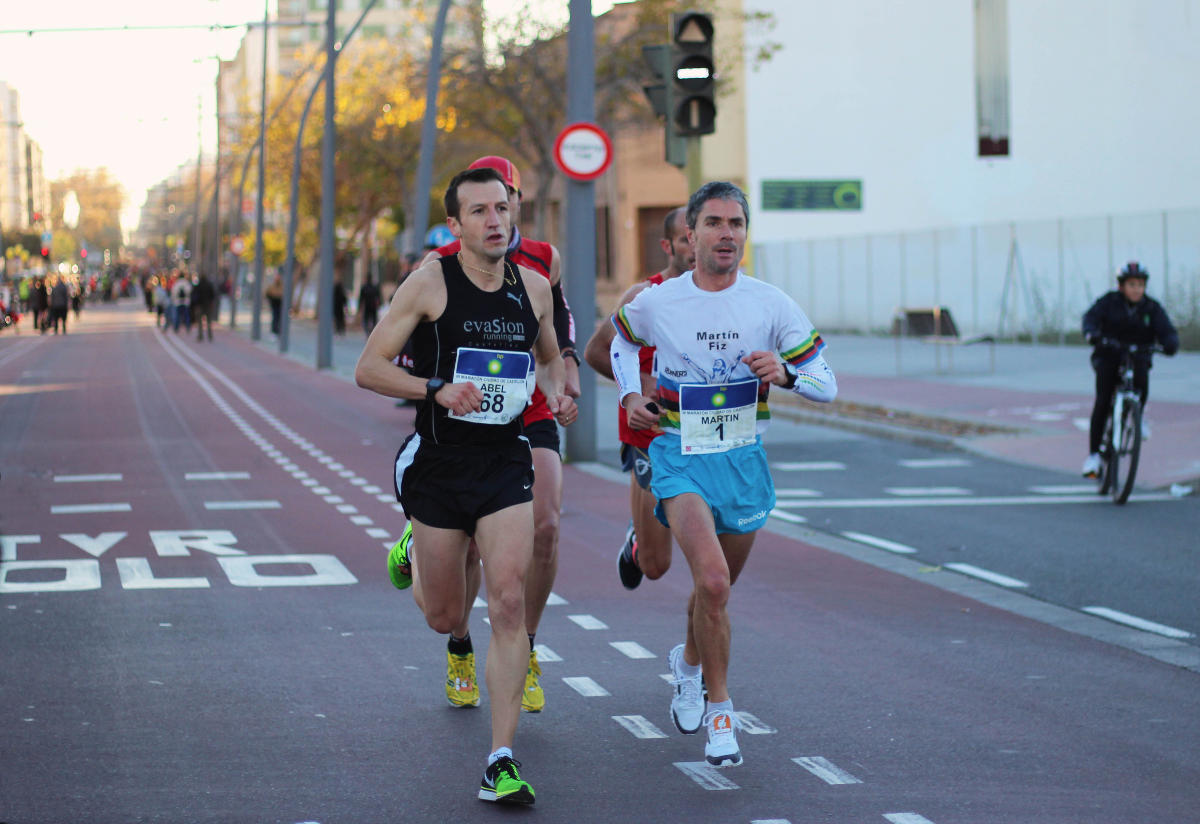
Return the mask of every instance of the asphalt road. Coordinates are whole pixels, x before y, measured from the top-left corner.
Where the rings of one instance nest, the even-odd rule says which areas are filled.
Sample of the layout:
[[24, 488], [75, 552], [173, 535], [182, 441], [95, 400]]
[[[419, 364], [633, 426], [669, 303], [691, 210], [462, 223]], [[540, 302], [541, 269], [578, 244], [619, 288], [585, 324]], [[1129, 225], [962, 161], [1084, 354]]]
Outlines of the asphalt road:
[[[158, 333], [133, 312], [97, 310], [69, 337], [0, 341], [0, 654], [0, 822], [357, 822], [491, 820], [520, 815], [547, 821], [836, 822], [1127, 822], [1195, 820], [1200, 803], [1200, 675], [1104, 637], [1114, 624], [1078, 611], [1085, 601], [1143, 611], [1142, 617], [1195, 630], [1194, 614], [1150, 611], [1144, 597], [1117, 598], [1156, 583], [1136, 580], [1139, 564], [1111, 568], [1109, 591], [1080, 578], [1092, 542], [1060, 540], [1070, 530], [1111, 533], [1095, 523], [1117, 509], [1093, 503], [865, 506], [868, 500], [979, 497], [1021, 494], [1065, 479], [971, 458], [969, 465], [915, 466], [898, 462], [963, 456], [782, 424], [770, 444], [779, 489], [810, 490], [781, 495], [781, 517], [761, 534], [731, 606], [735, 636], [731, 690], [743, 724], [744, 766], [722, 771], [701, 770], [703, 740], [677, 735], [669, 722], [665, 654], [679, 640], [689, 581], [681, 561], [662, 579], [628, 594], [617, 583], [612, 559], [627, 522], [627, 487], [603, 467], [567, 468], [560, 575], [538, 636], [549, 705], [543, 714], [523, 717], [515, 751], [539, 795], [530, 811], [498, 810], [473, 798], [488, 739], [487, 710], [452, 710], [443, 700], [444, 640], [426, 628], [409, 595], [392, 590], [383, 567], [384, 548], [403, 526], [390, 497], [391, 455], [411, 424], [411, 411], [222, 335], [212, 346]], [[1194, 535], [1194, 502], [1141, 500], [1121, 511], [1176, 534]], [[1025, 582], [1037, 599], [946, 569], [950, 555]], [[1121, 629], [1149, 649], [1192, 650], [1191, 642]], [[1047, 600], [1064, 604], [1058, 624], [1033, 617]], [[1168, 559], [1145, 559], [1162, 579], [1183, 578]], [[487, 648], [483, 605], [473, 627], [478, 651]], [[915, 554], [871, 546], [861, 536], [906, 544]]]

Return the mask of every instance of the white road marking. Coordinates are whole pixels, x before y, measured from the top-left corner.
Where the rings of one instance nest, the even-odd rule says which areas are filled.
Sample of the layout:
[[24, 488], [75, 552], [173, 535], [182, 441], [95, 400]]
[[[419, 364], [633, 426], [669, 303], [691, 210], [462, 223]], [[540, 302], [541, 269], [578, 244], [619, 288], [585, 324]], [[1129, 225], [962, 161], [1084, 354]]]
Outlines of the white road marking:
[[472, 605], [472, 608], [486, 608], [487, 604], [485, 600], [481, 597], [477, 595]]
[[963, 458], [930, 458], [928, 459], [905, 459], [898, 462], [901, 466], [911, 468], [945, 468], [970, 466], [972, 462]]
[[776, 508], [770, 511], [770, 516], [791, 523], [805, 523], [808, 521], [805, 517], [792, 514]]
[[705, 790], [738, 790], [739, 786], [724, 776], [721, 771], [705, 762], [673, 762], [675, 766]]
[[750, 824], [791, 824], [791, 822], [787, 819], [753, 819]]
[[563, 681], [580, 695], [584, 697], [604, 697], [610, 695], [610, 693], [589, 677], [582, 676], [576, 677], [564, 677]]
[[546, 606], [552, 606], [567, 605], [568, 601], [555, 593], [551, 592], [546, 601]]
[[891, 824], [933, 824], [935, 823], [917, 813], [909, 812], [903, 812], [899, 813], [889, 813], [882, 816]]
[[[1087, 496], [1058, 495], [973, 497], [881, 498], [800, 500], [777, 501], [776, 506], [791, 509], [833, 509], [962, 506], [990, 506], [1110, 503], [1107, 497], [1092, 494]], [[1157, 502], [1182, 500], [1165, 493], [1131, 494], [1129, 501], [1134, 502]]]
[[1040, 494], [1055, 495], [1096, 493], [1098, 489], [1098, 485], [1094, 482], [1089, 484], [1055, 485], [1030, 486], [1028, 491]]
[[282, 509], [281, 503], [276, 500], [260, 500], [256, 501], [250, 500], [248, 501], [207, 501], [203, 504], [206, 510], [250, 510], [273, 509]]
[[904, 497], [962, 496], [971, 495], [971, 491], [958, 487], [888, 487], [883, 490], [889, 494]]
[[336, 506], [337, 512], [344, 514], [351, 514], [359, 512], [356, 506], [348, 504], [341, 504]]
[[777, 488], [776, 491], [777, 496], [784, 497], [814, 498], [821, 497], [824, 494], [819, 491], [805, 488]]
[[563, 659], [550, 648], [542, 644], [535, 644], [534, 649], [538, 657], [539, 663], [554, 662], [561, 662]]
[[201, 577], [157, 578], [150, 567], [149, 560], [145, 558], [128, 557], [115, 559], [122, 587], [126, 589], [164, 589], [211, 588], [208, 579]]
[[747, 712], [739, 711], [735, 711], [734, 714], [737, 718], [738, 722], [738, 731], [753, 735], [766, 734], [775, 734], [779, 730], [762, 722], [755, 716]]
[[380, 494], [376, 496], [376, 500], [383, 503], [391, 503], [395, 501], [395, 497], [394, 494]]
[[580, 614], [576, 615], [568, 615], [568, 619], [575, 623], [582, 628], [586, 630], [603, 630], [608, 629], [608, 626], [598, 619], [591, 615], [587, 614]]
[[[364, 493], [372, 495], [377, 495], [382, 492], [382, 488], [375, 485], [367, 485], [362, 487]], [[383, 497], [384, 502], [390, 501], [394, 498], [391, 494]]]
[[667, 735], [641, 715], [615, 715], [613, 719], [638, 739], [650, 739], [667, 738]]
[[105, 503], [100, 504], [56, 505], [51, 505], [50, 510], [51, 514], [74, 514], [108, 512], [127, 512], [131, 511], [131, 505], [127, 503]]
[[1172, 638], [1183, 639], [1195, 637], [1193, 633], [1147, 620], [1108, 608], [1097, 606], [1083, 607], [1084, 612], [1135, 628]]
[[384, 528], [375, 527], [366, 530], [366, 534], [370, 537], [375, 538], [390, 538], [390, 530]]
[[241, 472], [193, 472], [185, 473], [185, 480], [193, 481], [216, 480], [243, 480], [251, 478], [249, 472], [239, 471]]
[[609, 644], [614, 648], [630, 659], [652, 659], [658, 657], [638, 643], [633, 641], [615, 641]]
[[1082, 417], [1080, 418], [1072, 418], [1072, 424], [1077, 430], [1086, 432], [1090, 430], [1090, 418]]
[[354, 525], [365, 526], [373, 524], [373, 520], [369, 516], [361, 515], [355, 515], [350, 518], [350, 520]]
[[997, 573], [967, 563], [949, 563], [942, 566], [972, 577], [978, 578], [1000, 586], [1011, 588], [1025, 588], [1029, 586], [1026, 582]]
[[74, 483], [95, 482], [120, 481], [123, 479], [123, 475], [119, 473], [111, 473], [107, 474], [54, 475], [54, 483]]
[[843, 531], [841, 535], [854, 541], [872, 546], [892, 552], [903, 554], [915, 554], [917, 550], [906, 545], [862, 533], [851, 531]]
[[334, 504], [341, 504], [345, 502], [343, 497], [338, 495], [333, 495], [329, 495], [323, 496], [323, 500], [327, 503]]
[[772, 467], [781, 471], [834, 471], [845, 470], [845, 463], [833, 461], [827, 461], [825, 462], [783, 462], [773, 463]]
[[792, 758], [791, 760], [830, 785], [840, 785], [862, 783], [859, 779], [838, 767], [823, 757], [817, 756]]

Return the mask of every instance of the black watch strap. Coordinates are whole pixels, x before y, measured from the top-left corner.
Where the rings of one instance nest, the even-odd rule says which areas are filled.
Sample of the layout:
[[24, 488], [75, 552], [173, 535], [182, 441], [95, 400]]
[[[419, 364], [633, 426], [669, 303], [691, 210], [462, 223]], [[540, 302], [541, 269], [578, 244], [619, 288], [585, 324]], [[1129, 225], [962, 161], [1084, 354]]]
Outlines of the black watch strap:
[[793, 365], [785, 361], [783, 364], [787, 378], [782, 387], [789, 390], [795, 387], [798, 377], [797, 371]]
[[426, 400], [430, 402], [434, 402], [434, 397], [439, 390], [445, 386], [445, 380], [439, 377], [433, 377], [428, 380], [426, 386]]

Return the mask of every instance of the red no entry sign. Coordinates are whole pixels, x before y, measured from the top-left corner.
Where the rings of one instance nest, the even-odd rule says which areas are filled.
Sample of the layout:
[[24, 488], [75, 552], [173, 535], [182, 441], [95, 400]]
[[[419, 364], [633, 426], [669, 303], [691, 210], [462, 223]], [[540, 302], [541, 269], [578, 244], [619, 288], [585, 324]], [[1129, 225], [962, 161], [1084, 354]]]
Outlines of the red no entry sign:
[[557, 138], [554, 149], [554, 154], [557, 165], [567, 176], [579, 181], [587, 181], [597, 178], [607, 170], [612, 160], [612, 143], [607, 134], [600, 128], [592, 123], [578, 122], [566, 126]]

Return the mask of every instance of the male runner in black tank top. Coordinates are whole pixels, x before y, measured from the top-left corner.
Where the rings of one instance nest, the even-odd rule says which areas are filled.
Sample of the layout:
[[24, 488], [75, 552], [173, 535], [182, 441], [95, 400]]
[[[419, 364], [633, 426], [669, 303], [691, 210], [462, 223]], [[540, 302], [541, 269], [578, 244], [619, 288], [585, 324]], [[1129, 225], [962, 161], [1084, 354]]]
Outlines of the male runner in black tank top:
[[[527, 394], [522, 368], [530, 351], [536, 364], [536, 381], [557, 421], [566, 426], [578, 416], [575, 404], [564, 392], [563, 365], [553, 330], [550, 286], [543, 276], [504, 262], [509, 230], [507, 190], [495, 169], [477, 169], [458, 174], [446, 192], [447, 224], [463, 245], [458, 257], [427, 263], [412, 273], [397, 289], [388, 312], [368, 338], [354, 374], [359, 385], [389, 397], [424, 400], [415, 434], [406, 442], [396, 463], [400, 498], [414, 531], [412, 571], [414, 597], [432, 629], [445, 634], [465, 625], [480, 584], [479, 567], [468, 554], [469, 539], [475, 537], [487, 582], [491, 636], [486, 677], [492, 716], [492, 749], [479, 793], [481, 800], [532, 803], [535, 792], [520, 776], [511, 750], [519, 716], [528, 655], [524, 616], [524, 581], [533, 548], [532, 462], [518, 422]], [[411, 336], [416, 344], [414, 375], [393, 362]]]

